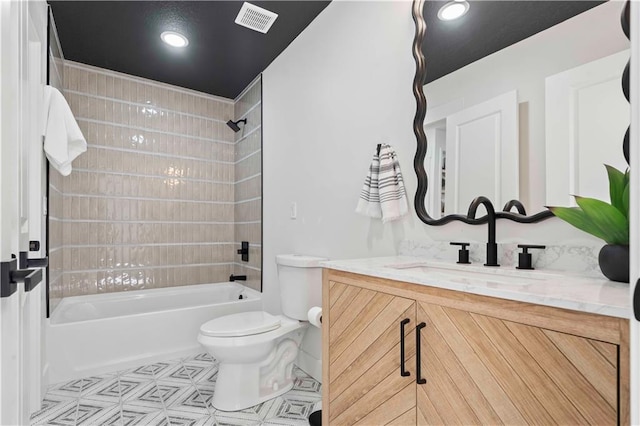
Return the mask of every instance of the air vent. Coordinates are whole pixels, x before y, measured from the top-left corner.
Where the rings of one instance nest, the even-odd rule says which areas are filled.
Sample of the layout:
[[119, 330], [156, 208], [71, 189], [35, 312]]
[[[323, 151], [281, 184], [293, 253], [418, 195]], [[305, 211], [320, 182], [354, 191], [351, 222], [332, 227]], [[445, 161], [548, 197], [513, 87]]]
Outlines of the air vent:
[[235, 21], [237, 24], [262, 33], [267, 33], [271, 26], [278, 16], [277, 14], [247, 2], [244, 2]]

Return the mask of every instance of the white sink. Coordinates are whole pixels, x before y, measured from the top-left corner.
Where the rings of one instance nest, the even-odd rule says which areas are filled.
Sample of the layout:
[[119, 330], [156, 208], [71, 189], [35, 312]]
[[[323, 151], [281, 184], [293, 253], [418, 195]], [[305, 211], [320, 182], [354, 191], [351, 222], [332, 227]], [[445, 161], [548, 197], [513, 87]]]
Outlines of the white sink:
[[487, 283], [491, 283], [520, 286], [524, 286], [542, 282], [554, 278], [560, 278], [555, 274], [551, 274], [534, 270], [518, 270], [511, 267], [487, 267], [480, 265], [467, 265], [461, 264], [430, 261], [418, 262], [401, 263], [385, 265], [385, 267], [398, 271], [402, 271], [412, 275], [418, 275], [452, 279], [457, 280], [482, 281]]

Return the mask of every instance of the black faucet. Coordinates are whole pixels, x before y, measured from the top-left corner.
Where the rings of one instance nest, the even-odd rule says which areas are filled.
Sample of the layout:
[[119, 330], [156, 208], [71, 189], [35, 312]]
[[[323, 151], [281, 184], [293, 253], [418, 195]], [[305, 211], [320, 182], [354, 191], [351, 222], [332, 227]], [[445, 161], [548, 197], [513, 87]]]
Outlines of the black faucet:
[[497, 262], [496, 226], [496, 216], [494, 206], [488, 198], [480, 195], [479, 197], [475, 198], [470, 205], [467, 216], [471, 219], [475, 218], [477, 208], [480, 204], [484, 205], [487, 211], [488, 223], [488, 241], [486, 245], [486, 261], [485, 266], [500, 266]]
[[245, 275], [237, 275], [231, 274], [229, 278], [229, 281], [233, 282], [236, 281], [245, 281], [247, 280], [247, 276]]

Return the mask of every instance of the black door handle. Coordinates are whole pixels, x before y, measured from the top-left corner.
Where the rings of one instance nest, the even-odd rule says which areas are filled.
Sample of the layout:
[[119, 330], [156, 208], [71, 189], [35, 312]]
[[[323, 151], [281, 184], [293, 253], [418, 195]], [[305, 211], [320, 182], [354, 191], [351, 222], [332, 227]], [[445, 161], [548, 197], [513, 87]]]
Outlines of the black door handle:
[[17, 282], [24, 282], [25, 288], [25, 292], [29, 292], [35, 288], [42, 280], [42, 269], [37, 269], [33, 270], [27, 269], [29, 270], [17, 270], [12, 273], [12, 278]]
[[400, 323], [400, 366], [401, 376], [405, 377], [410, 376], [410, 372], [405, 370], [405, 345], [404, 326], [410, 322], [410, 318], [404, 318]]
[[419, 384], [426, 384], [426, 379], [421, 377], [421, 351], [420, 336], [420, 332], [422, 328], [426, 327], [426, 323], [421, 321], [416, 327], [416, 376], [417, 374], [416, 383]]
[[48, 267], [48, 257], [41, 258], [35, 259], [28, 258], [28, 252], [19, 252], [19, 268], [22, 269], [40, 268], [44, 268]]
[[635, 286], [633, 296], [633, 300], [632, 302], [633, 306], [633, 310], [636, 321], [640, 321], [640, 279], [638, 279]]

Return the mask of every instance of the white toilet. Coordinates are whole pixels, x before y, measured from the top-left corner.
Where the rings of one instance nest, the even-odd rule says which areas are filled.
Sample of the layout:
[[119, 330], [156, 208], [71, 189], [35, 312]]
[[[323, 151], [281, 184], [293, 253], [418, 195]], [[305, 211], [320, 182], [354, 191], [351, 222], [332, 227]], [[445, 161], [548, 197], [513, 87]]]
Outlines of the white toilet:
[[294, 383], [293, 364], [297, 356], [299, 347], [307, 327], [307, 312], [312, 306], [321, 306], [321, 269], [318, 264], [326, 258], [295, 255], [278, 255], [276, 259], [280, 288], [281, 304], [284, 315], [272, 315], [264, 311], [238, 313], [220, 317], [207, 322], [200, 327], [198, 340], [215, 359], [219, 361], [219, 367], [212, 404], [217, 409], [224, 411], [237, 411], [253, 406], [282, 394], [291, 389]]

